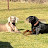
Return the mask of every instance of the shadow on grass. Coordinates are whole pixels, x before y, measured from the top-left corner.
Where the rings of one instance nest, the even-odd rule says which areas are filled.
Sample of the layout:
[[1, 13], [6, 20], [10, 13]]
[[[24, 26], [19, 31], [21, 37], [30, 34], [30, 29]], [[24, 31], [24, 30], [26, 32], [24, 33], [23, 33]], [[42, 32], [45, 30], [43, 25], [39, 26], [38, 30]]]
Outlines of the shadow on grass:
[[[17, 8], [15, 9], [9, 9], [9, 11], [20, 10], [27, 10], [32, 8]], [[0, 11], [8, 11], [8, 9], [0, 9]]]
[[[48, 10], [48, 7], [44, 8], [46, 7], [35, 7], [37, 8], [33, 7], [29, 7], [31, 8], [13, 8], [9, 9], [9, 10], [9, 11], [19, 10], [23, 10], [34, 9], [46, 9], [47, 8]], [[8, 11], [8, 10], [8, 9], [4, 9], [0, 9], [0, 11]]]
[[13, 48], [10, 44], [9, 42], [1, 42], [0, 40], [0, 48]]
[[25, 29], [18, 29], [20, 31]]

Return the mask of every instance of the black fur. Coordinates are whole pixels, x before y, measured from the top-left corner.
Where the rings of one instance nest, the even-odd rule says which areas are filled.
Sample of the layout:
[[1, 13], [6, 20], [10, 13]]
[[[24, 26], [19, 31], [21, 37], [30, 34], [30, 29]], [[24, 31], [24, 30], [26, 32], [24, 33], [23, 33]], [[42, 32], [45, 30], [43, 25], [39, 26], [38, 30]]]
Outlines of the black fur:
[[[39, 22], [35, 27], [34, 25], [39, 19], [37, 17], [33, 16], [29, 16], [29, 17], [25, 19], [30, 21], [28, 22], [31, 23], [32, 27], [31, 25], [31, 31], [34, 33], [32, 34], [37, 34], [42, 33], [40, 34], [47, 33], [48, 33], [48, 24], [45, 24], [39, 21]], [[34, 28], [35, 30], [34, 32], [33, 30]]]

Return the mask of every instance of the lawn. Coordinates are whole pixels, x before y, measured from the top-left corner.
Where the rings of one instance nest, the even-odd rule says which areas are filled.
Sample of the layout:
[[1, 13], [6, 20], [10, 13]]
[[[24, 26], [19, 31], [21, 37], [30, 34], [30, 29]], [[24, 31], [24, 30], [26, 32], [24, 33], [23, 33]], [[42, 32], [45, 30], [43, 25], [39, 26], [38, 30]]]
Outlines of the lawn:
[[[31, 30], [31, 24], [27, 23], [26, 22], [25, 20], [27, 17], [32, 15], [38, 17], [40, 19], [46, 19], [46, 23], [48, 23], [48, 4], [43, 4], [29, 3], [22, 3], [10, 2], [10, 10], [7, 10], [7, 2], [0, 2], [0, 22], [1, 24], [5, 24], [7, 22], [7, 18], [10, 16], [15, 16], [19, 18], [19, 20], [17, 24], [16, 25], [17, 27], [20, 31], [22, 33], [26, 30], [28, 29]], [[20, 34], [16, 33], [4, 32], [0, 32], [0, 48], [44, 48], [48, 48], [48, 34], [43, 34], [35, 35], [23, 36], [25, 35], [18, 33]], [[12, 46], [13, 47], [11, 47], [11, 46]]]

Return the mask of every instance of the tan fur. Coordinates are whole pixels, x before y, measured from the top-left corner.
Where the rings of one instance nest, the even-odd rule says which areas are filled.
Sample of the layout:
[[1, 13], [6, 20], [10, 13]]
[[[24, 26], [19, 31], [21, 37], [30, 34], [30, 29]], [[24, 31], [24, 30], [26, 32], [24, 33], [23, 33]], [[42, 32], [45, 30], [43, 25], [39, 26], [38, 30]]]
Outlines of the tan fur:
[[7, 29], [6, 24], [0, 24], [0, 31], [7, 31]]
[[0, 31], [11, 32], [19, 32], [17, 28], [15, 28], [17, 27], [10, 24], [11, 25], [10, 27], [8, 23], [4, 24], [0, 24]]
[[19, 32], [15, 25], [11, 24], [16, 22], [13, 20], [16, 20], [14, 16], [11, 16], [9, 20], [8, 18], [9, 22], [5, 24], [0, 24], [0, 33], [1, 31], [10, 32]]

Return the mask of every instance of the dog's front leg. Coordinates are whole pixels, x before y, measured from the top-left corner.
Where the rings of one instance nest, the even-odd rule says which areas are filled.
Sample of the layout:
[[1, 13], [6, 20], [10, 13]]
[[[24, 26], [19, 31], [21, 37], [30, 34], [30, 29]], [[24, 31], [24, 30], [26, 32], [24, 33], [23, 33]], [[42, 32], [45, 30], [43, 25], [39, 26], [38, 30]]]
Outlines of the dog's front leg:
[[31, 29], [32, 33], [33, 35], [34, 33], [33, 28]]
[[17, 33], [20, 33], [20, 31], [15, 27], [14, 31]]
[[35, 27], [31, 27], [32, 34], [35, 34]]
[[40, 28], [36, 27], [36, 35], [38, 35], [40, 30]]
[[32, 35], [34, 33], [33, 28], [33, 24], [31, 27]]

